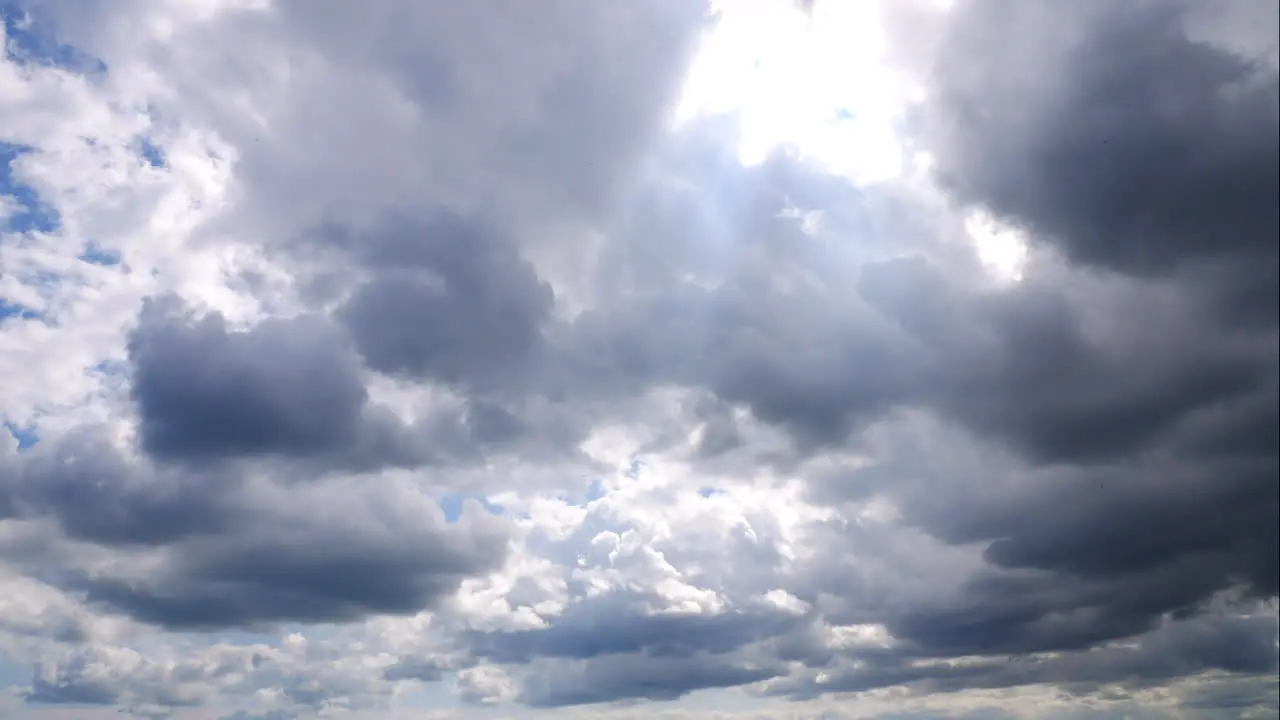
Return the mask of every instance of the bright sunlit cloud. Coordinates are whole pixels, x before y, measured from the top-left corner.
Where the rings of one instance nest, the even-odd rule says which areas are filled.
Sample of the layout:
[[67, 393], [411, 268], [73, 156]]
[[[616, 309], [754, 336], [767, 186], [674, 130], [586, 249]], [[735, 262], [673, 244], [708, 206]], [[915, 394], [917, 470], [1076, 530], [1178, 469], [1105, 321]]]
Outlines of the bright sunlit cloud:
[[770, 152], [781, 147], [860, 183], [874, 183], [898, 177], [905, 169], [905, 150], [898, 132], [902, 111], [911, 101], [914, 89], [884, 63], [886, 43], [874, 2], [818, 2], [805, 9], [793, 0], [738, 0], [715, 3], [720, 19], [707, 38], [690, 71], [676, 119], [681, 122], [708, 114], [735, 114], [740, 123], [739, 157], [745, 165], [760, 163]]
[[[912, 172], [928, 174], [933, 163], [930, 153], [910, 145], [900, 132], [904, 110], [925, 100], [919, 87], [892, 70], [885, 56], [887, 45], [876, 2], [851, 0], [802, 3], [795, 0], [722, 0], [714, 3], [719, 21], [707, 35], [688, 75], [676, 118], [679, 124], [705, 115], [735, 115], [740, 125], [738, 156], [743, 165], [756, 165], [777, 149], [785, 149], [859, 184], [881, 183]], [[1020, 281], [1028, 256], [1024, 237], [982, 212], [968, 216], [964, 229], [982, 266], [999, 282]], [[933, 0], [933, 7], [942, 13], [950, 8], [951, 0]]]
[[1028, 253], [1026, 241], [1021, 233], [983, 212], [973, 212], [965, 220], [965, 229], [980, 262], [995, 279], [1006, 282], [1016, 282], [1022, 279]]

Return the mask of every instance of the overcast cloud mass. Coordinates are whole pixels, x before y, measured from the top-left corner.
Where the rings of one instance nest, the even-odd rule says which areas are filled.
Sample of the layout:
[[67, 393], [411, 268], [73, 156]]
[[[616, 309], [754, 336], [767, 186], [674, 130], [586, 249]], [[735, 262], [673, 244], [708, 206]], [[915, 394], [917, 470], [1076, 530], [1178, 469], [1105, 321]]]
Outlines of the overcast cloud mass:
[[1262, 718], [1279, 716], [1276, 602], [1280, 587], [1280, 7], [1272, 0], [646, 0], [628, 3], [575, 0], [0, 0], [0, 439], [0, 718], [230, 720], [480, 718]]

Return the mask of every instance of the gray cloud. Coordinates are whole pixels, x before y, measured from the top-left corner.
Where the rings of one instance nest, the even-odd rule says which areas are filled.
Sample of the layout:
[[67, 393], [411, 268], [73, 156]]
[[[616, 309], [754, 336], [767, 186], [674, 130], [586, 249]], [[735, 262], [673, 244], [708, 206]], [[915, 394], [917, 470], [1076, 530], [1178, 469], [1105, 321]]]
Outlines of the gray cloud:
[[[1008, 443], [1038, 461], [1089, 461], [1127, 455], [1144, 447], [1193, 410], [1267, 390], [1274, 369], [1273, 352], [1255, 338], [1221, 334], [1209, 323], [1200, 326], [1194, 304], [1169, 298], [1167, 288], [1128, 287], [1067, 276], [1079, 289], [1040, 285], [1036, 280], [994, 296], [954, 287], [939, 269], [919, 261], [899, 261], [863, 269], [860, 288], [865, 297], [923, 342], [934, 361], [922, 383], [934, 385], [928, 403], [968, 427]], [[1123, 306], [1143, 323], [1106, 322], [1106, 316]]]
[[126, 649], [86, 644], [49, 661], [37, 663], [34, 668], [31, 688], [27, 695], [29, 701], [45, 704], [108, 705], [120, 703], [138, 711], [149, 706], [155, 708], [189, 707], [198, 705], [207, 700], [212, 687], [207, 682], [234, 669], [215, 665], [194, 672], [172, 673], [162, 666]]
[[[232, 329], [218, 312], [196, 316], [175, 296], [148, 300], [127, 346], [133, 371], [131, 395], [138, 412], [141, 447], [154, 459], [207, 469], [229, 461], [273, 462], [283, 477], [314, 477], [328, 472], [480, 462], [488, 453], [521, 447], [531, 454], [570, 448], [579, 430], [547, 409], [533, 408], [502, 388], [526, 385], [540, 335], [532, 304], [500, 296], [514, 287], [483, 266], [474, 269], [472, 279], [505, 289], [488, 292], [507, 305], [486, 310], [474, 281], [466, 298], [433, 289], [429, 281], [388, 273], [365, 285], [338, 313], [339, 323], [317, 314], [262, 321], [244, 329]], [[415, 420], [407, 422], [368, 398], [369, 368], [454, 384], [464, 395], [458, 403], [417, 406]], [[441, 268], [456, 284], [467, 284], [457, 267]]]
[[1152, 686], [1171, 679], [1212, 671], [1262, 676], [1276, 673], [1274, 617], [1203, 618], [1162, 628], [1128, 646], [1101, 645], [1086, 652], [1042, 657], [1000, 658], [957, 664], [920, 665], [871, 663], [862, 668], [833, 671], [820, 683], [794, 687], [783, 681], [774, 689], [802, 697], [824, 692], [857, 692], [883, 687], [904, 685], [920, 693], [949, 692], [980, 688], [1002, 688], [1050, 682], [1075, 694], [1090, 694], [1106, 686], [1122, 686], [1131, 690]]
[[[978, 1], [960, 6], [934, 87], [940, 173], [959, 201], [977, 203], [1031, 230], [1033, 242], [1050, 243], [1075, 262], [1104, 268], [1051, 273], [993, 297], [948, 290], [947, 276], [918, 262], [871, 268], [862, 291], [929, 345], [945, 365], [930, 373], [938, 389], [929, 404], [942, 416], [1024, 459], [960, 450], [974, 439], [935, 427], [887, 453], [896, 459], [865, 477], [897, 496], [908, 519], [951, 543], [987, 542], [986, 557], [995, 567], [1037, 573], [974, 579], [959, 605], [913, 611], [889, 628], [939, 654], [1076, 649], [1150, 630], [1164, 613], [1195, 614], [1211, 595], [1239, 583], [1264, 597], [1277, 593], [1277, 423], [1276, 327], [1265, 311], [1206, 299], [1234, 297], [1241, 286], [1275, 296], [1276, 130], [1274, 68], [1187, 40], [1180, 3], [1018, 5], [1016, 22], [1000, 20], [1009, 9]], [[1238, 323], [1225, 310], [1242, 310], [1258, 320]]]
[[709, 656], [656, 659], [640, 655], [617, 655], [594, 662], [576, 664], [534, 676], [521, 690], [521, 700], [532, 707], [556, 707], [617, 701], [623, 699], [673, 700], [694, 690], [737, 686], [773, 677], [782, 670], [778, 665], [744, 665], [736, 658]]
[[550, 626], [544, 629], [497, 632], [469, 632], [461, 639], [472, 655], [499, 663], [527, 662], [537, 657], [552, 658], [586, 659], [640, 652], [655, 658], [686, 658], [701, 652], [723, 655], [751, 643], [788, 633], [803, 624], [803, 618], [782, 614], [748, 610], [731, 610], [715, 615], [667, 613], [646, 616], [636, 608], [643, 607], [643, 598], [629, 597], [630, 593], [616, 592], [572, 606]]
[[[884, 464], [847, 476], [825, 479], [814, 488], [826, 497], [858, 497], [878, 491], [894, 499], [906, 522], [949, 544], [982, 548], [991, 568], [961, 583], [960, 591], [895, 607], [867, 606], [856, 592], [832, 615], [846, 622], [884, 622], [894, 636], [920, 645], [919, 652], [936, 657], [1077, 650], [1152, 630], [1169, 614], [1184, 618], [1211, 611], [1206, 604], [1215, 594], [1240, 586], [1262, 598], [1276, 593], [1277, 524], [1274, 456], [1190, 457], [1164, 449], [1114, 461], [1074, 467], [1060, 464], [1037, 468], [937, 422], [916, 419], [877, 428], [870, 446]], [[839, 583], [829, 579], [814, 587], [842, 595], [850, 592]], [[851, 547], [865, 547], [867, 539], [858, 534], [845, 541]]]
[[126, 554], [115, 574], [90, 571], [73, 565], [41, 570], [57, 583], [81, 594], [92, 604], [164, 627], [203, 629], [251, 626], [287, 621], [344, 622], [379, 613], [402, 614], [423, 610], [455, 590], [462, 578], [498, 567], [506, 554], [505, 530], [494, 520], [469, 516], [449, 526], [433, 500], [395, 480], [318, 480], [291, 488], [237, 471], [199, 471], [182, 468], [154, 468], [125, 460], [106, 441], [68, 438], [56, 447], [41, 448], [11, 485], [18, 517], [54, 519], [69, 537], [120, 549], [158, 553], [142, 575], [130, 572]]
[[[1227, 49], [1187, 38], [1190, 2], [1112, 3], [1089, 1], [1062, 8], [1049, 3], [1026, 3], [1012, 9], [998, 2], [970, 2], [960, 6], [931, 87], [936, 96], [930, 112], [940, 175], [959, 199], [989, 207], [1059, 246], [1071, 260], [1132, 272], [1164, 271], [1179, 261], [1240, 253], [1274, 264], [1280, 230], [1274, 209], [1280, 186], [1275, 170], [1280, 151], [1275, 68], [1261, 59], [1238, 56]], [[1266, 22], [1266, 7], [1236, 7]]]
[[[447, 527], [437, 511], [431, 522], [431, 506], [419, 500], [413, 514], [406, 512], [408, 497], [374, 499], [337, 488], [323, 488], [309, 497], [294, 491], [291, 511], [239, 507], [241, 530], [234, 534], [194, 537], [169, 549], [161, 566], [141, 580], [88, 577], [76, 582], [87, 594], [89, 601], [120, 610], [142, 621], [173, 628], [210, 628], [243, 626], [282, 621], [353, 621], [371, 614], [409, 614], [426, 608], [456, 589], [462, 578], [498, 567], [505, 556], [505, 538], [500, 528], [479, 518]], [[346, 497], [346, 511], [335, 515], [332, 504]]]
[[164, 306], [175, 304], [175, 300], [148, 303], [129, 342], [129, 358], [133, 366], [132, 396], [138, 408], [142, 447], [156, 457], [210, 460], [222, 457], [274, 453], [303, 456], [332, 450], [335, 446], [353, 444], [360, 433], [367, 397], [359, 361], [354, 354], [344, 352], [343, 338], [319, 319], [267, 320], [245, 332], [230, 331], [221, 315], [215, 313], [193, 321]]
[[[1182, 1], [969, 3], [949, 11], [920, 121], [945, 197], [936, 205], [886, 187], [856, 189], [803, 160], [779, 154], [757, 167], [739, 167], [718, 118], [656, 141], [704, 7], [667, 1], [618, 12], [557, 2], [495, 18], [464, 3], [390, 3], [370, 14], [337, 4], [284, 3], [265, 21], [236, 12], [204, 29], [268, 45], [274, 31], [297, 42], [296, 87], [326, 89], [274, 106], [264, 127], [288, 127], [237, 166], [245, 193], [231, 215], [297, 283], [307, 312], [238, 329], [214, 312], [198, 318], [177, 300], [152, 301], [127, 344], [142, 458], [133, 458], [90, 427], [47, 441], [0, 467], [0, 518], [53, 522], [65, 538], [118, 551], [112, 570], [70, 563], [49, 575], [97, 609], [176, 631], [337, 622], [441, 608], [464, 579], [501, 569], [508, 555], [508, 523], [469, 514], [449, 525], [421, 487], [510, 456], [561, 475], [593, 428], [618, 419], [656, 430], [645, 451], [669, 450], [704, 423], [691, 463], [745, 483], [769, 464], [805, 481], [805, 498], [848, 517], [813, 521], [785, 544], [764, 520], [709, 543], [698, 527], [675, 527], [644, 573], [608, 561], [619, 589], [590, 597], [572, 563], [609, 520], [590, 509], [572, 540], [520, 548], [564, 564], [562, 612], [539, 612], [542, 628], [498, 631], [439, 627], [465, 670], [496, 662], [518, 678], [520, 701], [539, 707], [655, 698], [766, 681], [769, 692], [795, 697], [903, 686], [920, 693], [1049, 684], [1083, 696], [1127, 692], [1208, 672], [1274, 677], [1275, 619], [1251, 603], [1280, 592], [1277, 312], [1277, 70], [1248, 37], [1233, 45]], [[995, 288], [962, 244], [955, 214], [981, 209], [1023, 231], [1033, 247], [1025, 280]], [[33, 700], [120, 704], [126, 693], [71, 661], [39, 668]], [[377, 374], [456, 395], [455, 404], [404, 422], [369, 398]], [[657, 613], [653, 577], [676, 578], [730, 608], [715, 615]], [[379, 672], [380, 681], [436, 681], [455, 666], [408, 653]], [[882, 647], [835, 647], [823, 623], [881, 625], [893, 641]], [[808, 603], [797, 615], [742, 609], [773, 588]], [[675, 387], [693, 398], [661, 420], [645, 394]], [[257, 129], [209, 110], [206, 120], [246, 147]], [[529, 612], [542, 596], [519, 585], [492, 602]], [[893, 507], [893, 520], [853, 522], [872, 496]], [[790, 448], [753, 447], [750, 429], [780, 429]], [[869, 466], [814, 471], [834, 453], [861, 454]], [[286, 695], [316, 707], [325, 688], [296, 684]], [[364, 473], [392, 467], [421, 471], [411, 482]], [[519, 472], [485, 481], [524, 490]], [[155, 690], [148, 701], [173, 706], [187, 701]], [[319, 111], [344, 103], [367, 118]]]
[[374, 273], [337, 312], [338, 320], [348, 329], [367, 365], [378, 371], [433, 379], [482, 392], [502, 389], [527, 372], [527, 366], [538, 361], [543, 341], [542, 332], [553, 306], [553, 293], [510, 242], [461, 217], [443, 211], [419, 224], [407, 219], [388, 221], [384, 227], [357, 237], [338, 229], [328, 233], [332, 240]]
[[239, 482], [235, 476], [208, 470], [148, 472], [127, 461], [101, 433], [85, 427], [53, 444], [44, 444], [27, 458], [5, 486], [14, 501], [10, 517], [53, 517], [70, 538], [114, 546], [163, 544], [195, 534], [231, 532], [236, 521], [233, 505]]

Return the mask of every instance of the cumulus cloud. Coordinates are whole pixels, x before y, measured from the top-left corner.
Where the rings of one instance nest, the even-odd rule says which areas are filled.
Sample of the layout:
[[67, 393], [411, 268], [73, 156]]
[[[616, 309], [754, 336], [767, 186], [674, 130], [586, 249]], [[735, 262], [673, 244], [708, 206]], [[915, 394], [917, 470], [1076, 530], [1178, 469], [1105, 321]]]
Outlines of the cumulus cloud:
[[367, 395], [354, 354], [343, 355], [326, 327], [306, 318], [289, 322], [270, 321], [243, 332], [229, 332], [224, 319], [215, 313], [187, 326], [155, 304], [148, 304], [128, 344], [128, 357], [134, 368], [132, 395], [138, 409], [142, 448], [156, 457], [201, 459], [272, 452], [300, 455], [326, 450], [357, 434]]
[[1280, 171], [1276, 10], [1265, 2], [867, 2], [638, 3], [302, 2], [267, 0], [80, 2], [26, 0], [5, 5], [0, 90], [0, 414], [13, 441], [0, 448], [0, 675], [19, 714], [91, 705], [147, 717], [421, 717], [425, 713], [680, 717], [903, 717], [1218, 717], [1274, 714], [1280, 553], [1277, 196]]

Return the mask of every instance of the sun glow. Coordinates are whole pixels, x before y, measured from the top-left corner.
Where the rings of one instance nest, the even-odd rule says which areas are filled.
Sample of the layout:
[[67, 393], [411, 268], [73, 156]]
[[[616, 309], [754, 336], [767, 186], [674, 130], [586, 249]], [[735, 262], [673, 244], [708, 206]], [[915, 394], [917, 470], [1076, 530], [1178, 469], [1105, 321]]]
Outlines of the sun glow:
[[967, 217], [964, 224], [966, 232], [980, 262], [995, 279], [1006, 282], [1015, 282], [1021, 280], [1028, 257], [1028, 249], [1025, 239], [1019, 231], [999, 222], [988, 214], [983, 212], [974, 212]]
[[[712, 0], [717, 21], [706, 36], [687, 77], [675, 118], [678, 125], [706, 116], [730, 116], [736, 120], [739, 132], [737, 150], [740, 163], [749, 166], [763, 162], [772, 152], [785, 151], [863, 186], [909, 177], [928, 178], [934, 161], [927, 149], [917, 146], [906, 131], [906, 113], [928, 99], [920, 86], [893, 69], [880, 15], [883, 5], [873, 0]], [[1021, 281], [1028, 254], [1024, 237], [984, 213], [970, 213], [964, 220], [965, 232], [981, 265], [999, 282]], [[925, 0], [936, 12], [947, 12], [951, 0]]]
[[745, 165], [757, 164], [778, 148], [798, 154], [859, 183], [873, 183], [898, 177], [909, 165], [899, 131], [903, 112], [911, 103], [914, 89], [891, 71], [883, 61], [886, 43], [874, 2], [816, 2], [806, 8], [792, 0], [727, 0], [714, 4], [718, 18], [691, 69], [677, 115], [679, 123], [704, 115], [733, 114], [740, 124], [739, 157]]

